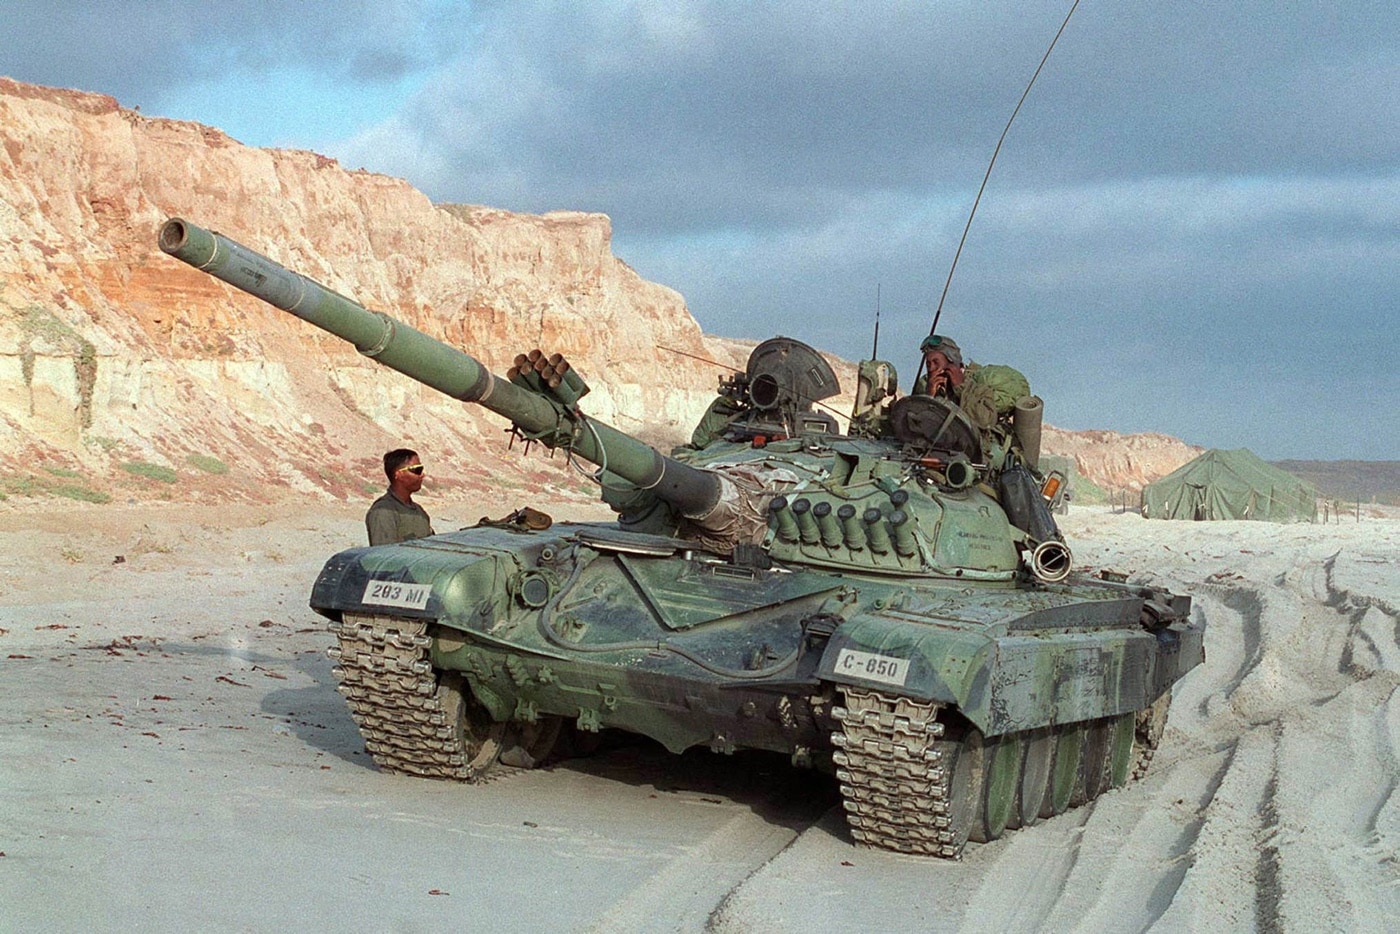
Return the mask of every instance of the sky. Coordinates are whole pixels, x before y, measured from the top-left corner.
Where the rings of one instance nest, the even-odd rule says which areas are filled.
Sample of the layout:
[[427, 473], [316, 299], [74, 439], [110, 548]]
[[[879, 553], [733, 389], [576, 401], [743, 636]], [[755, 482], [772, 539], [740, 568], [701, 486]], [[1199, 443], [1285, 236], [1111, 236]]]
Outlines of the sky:
[[[880, 354], [911, 380], [974, 200], [1001, 132], [1068, 10], [1071, 0], [969, 0], [965, 2], [511, 2], [226, 0], [217, 4], [5, 0], [0, 7], [0, 73], [22, 81], [105, 93], [147, 115], [199, 121], [252, 146], [308, 149], [408, 181], [436, 202], [482, 204], [522, 212], [593, 210], [611, 216], [614, 252], [645, 277], [677, 289], [707, 333], [758, 339], [781, 333], [853, 360], [870, 356], [878, 307]], [[969, 360], [1017, 366], [1046, 403], [1046, 420], [1062, 428], [1162, 432], [1205, 447], [1248, 447], [1267, 459], [1400, 460], [1400, 6], [1383, 2], [1108, 3], [1082, 0], [1003, 141], [943, 304], [937, 331], [956, 338]]]

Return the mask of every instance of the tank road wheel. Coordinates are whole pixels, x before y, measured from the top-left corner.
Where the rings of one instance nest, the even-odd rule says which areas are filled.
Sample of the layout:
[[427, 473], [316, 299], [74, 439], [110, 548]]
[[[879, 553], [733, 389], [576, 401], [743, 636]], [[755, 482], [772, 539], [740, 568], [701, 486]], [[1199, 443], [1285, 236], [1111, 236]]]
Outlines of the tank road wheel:
[[1050, 786], [1040, 813], [1040, 817], [1049, 817], [1063, 813], [1069, 806], [1080, 777], [1081, 754], [1084, 732], [1082, 724], [1068, 724], [1055, 727], [1056, 734], [1054, 764], [1051, 772]]
[[449, 759], [466, 774], [461, 776], [472, 781], [482, 776], [495, 765], [501, 755], [507, 723], [495, 721], [472, 695], [463, 678], [456, 672], [441, 672], [436, 696], [445, 714], [450, 733], [444, 737]]
[[1071, 801], [1071, 806], [1076, 807], [1096, 798], [1108, 788], [1108, 762], [1111, 749], [1112, 729], [1112, 719], [1102, 719], [1089, 722], [1086, 727], [1082, 753], [1082, 778]]
[[940, 750], [941, 761], [947, 773], [947, 791], [950, 843], [960, 857], [963, 846], [972, 836], [972, 830], [983, 823], [985, 812], [982, 795], [986, 772], [986, 754], [982, 734], [971, 727], [961, 740], [942, 740], [934, 745]]
[[541, 765], [552, 753], [561, 735], [563, 720], [557, 716], [543, 716], [533, 723], [515, 725], [507, 733], [503, 743], [504, 750], [499, 757], [503, 765], [528, 769]]
[[939, 705], [843, 686], [844, 705], [832, 709], [842, 728], [832, 734], [833, 756], [851, 834], [856, 843], [909, 853], [957, 858], [967, 837], [975, 802], [969, 791], [981, 777], [973, 774], [980, 760], [980, 748], [966, 756], [960, 743], [940, 740], [945, 726], [935, 720]]
[[1135, 743], [1138, 751], [1132, 777], [1136, 779], [1145, 775], [1165, 728], [1171, 702], [1171, 691], [1162, 694], [1150, 707], [1136, 713]]
[[458, 675], [449, 672], [439, 676], [428, 659], [427, 621], [347, 613], [342, 621], [330, 625], [338, 641], [327, 653], [339, 662], [332, 670], [374, 762], [385, 770], [429, 777], [474, 781], [496, 762], [505, 725], [493, 722], [474, 700]]
[[1134, 751], [1137, 714], [1129, 713], [1112, 720], [1112, 734], [1109, 764], [1109, 782], [1112, 788], [1122, 787], [1132, 775], [1134, 760]]
[[1022, 743], [1018, 734], [1010, 734], [993, 738], [983, 748], [984, 774], [980, 790], [979, 819], [972, 826], [970, 838], [977, 842], [987, 842], [997, 839], [1004, 833], [1016, 810], [1021, 775]]
[[1055, 734], [1048, 727], [1028, 732], [1022, 744], [1024, 752], [1018, 791], [1018, 807], [1009, 826], [1013, 828], [1032, 825], [1040, 819], [1040, 813], [1045, 801], [1054, 759], [1056, 740]]

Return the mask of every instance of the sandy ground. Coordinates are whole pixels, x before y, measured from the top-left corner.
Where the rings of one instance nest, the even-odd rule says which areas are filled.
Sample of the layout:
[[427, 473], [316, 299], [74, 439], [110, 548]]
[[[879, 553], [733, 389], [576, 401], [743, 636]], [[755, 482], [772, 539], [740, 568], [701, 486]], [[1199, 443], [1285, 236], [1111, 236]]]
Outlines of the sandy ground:
[[39, 506], [8, 501], [0, 514], [0, 931], [189, 930], [862, 931], [1394, 930], [1400, 911], [1400, 819], [1395, 792], [1400, 773], [1400, 515], [1329, 525], [1152, 522], [1086, 506], [1062, 521], [1081, 566], [1118, 568], [1193, 594], [1208, 625], [1207, 662], [1179, 685], [1163, 745], [1147, 777], [1086, 807], [969, 851], [958, 864], [853, 848], [830, 780], [765, 755], [675, 757], [639, 744], [475, 787], [383, 775], [370, 764], [331, 678], [323, 622], [305, 606], [310, 583], [327, 555], [362, 541], [361, 507]]

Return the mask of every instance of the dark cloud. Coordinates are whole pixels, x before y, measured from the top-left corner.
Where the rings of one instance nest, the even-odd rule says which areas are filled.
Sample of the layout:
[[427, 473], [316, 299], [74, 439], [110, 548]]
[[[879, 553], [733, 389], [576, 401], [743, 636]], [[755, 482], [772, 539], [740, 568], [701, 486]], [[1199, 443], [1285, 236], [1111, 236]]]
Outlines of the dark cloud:
[[[949, 294], [940, 329], [957, 334], [970, 355], [984, 362], [1010, 362], [1023, 369], [1046, 399], [1050, 420], [1067, 427], [1165, 431], [1210, 446], [1249, 446], [1270, 456], [1395, 458], [1400, 419], [1386, 399], [1400, 389], [1393, 360], [1400, 344], [1386, 320], [1395, 292], [1400, 233], [1393, 216], [1400, 194], [1400, 175], [1385, 183], [1316, 179], [1247, 183], [1187, 179], [1062, 189], [1000, 189], [989, 198]], [[877, 283], [881, 291], [883, 348], [908, 375], [917, 360], [909, 348], [927, 331], [958, 232], [956, 223], [933, 224], [927, 240], [880, 224], [878, 210], [866, 224], [837, 225], [814, 236], [756, 238], [732, 252], [702, 242], [682, 251], [665, 241], [617, 245], [643, 273], [683, 287], [692, 307], [710, 330], [758, 338], [778, 327], [851, 357], [869, 353]]]
[[[795, 5], [675, 4], [643, 16], [628, 8], [493, 6], [480, 24], [481, 40], [453, 74], [394, 128], [439, 151], [450, 168], [431, 193], [440, 198], [505, 202], [532, 211], [567, 205], [604, 209], [636, 230], [796, 224], [812, 217], [814, 205], [877, 190], [922, 195], [941, 186], [961, 189], [980, 173], [991, 146], [1064, 11], [1048, 5], [853, 5], [833, 11]], [[1308, 172], [1342, 165], [1356, 172], [1395, 163], [1399, 144], [1394, 134], [1367, 132], [1400, 122], [1400, 98], [1376, 90], [1396, 86], [1396, 15], [1380, 8], [1279, 10], [1273, 3], [1169, 7], [1129, 6], [1107, 14], [1086, 6], [1071, 24], [1008, 143], [998, 177], [1037, 184], [1189, 173]]]
[[308, 3], [297, 0], [229, 0], [211, 5], [172, 0], [56, 2], [8, 0], [0, 6], [0, 73], [31, 82], [108, 93], [123, 101], [158, 105], [167, 89], [207, 80], [214, 70], [238, 69], [253, 73], [288, 64], [360, 82], [392, 82], [407, 72], [429, 66], [456, 49], [443, 41], [464, 33], [465, 11], [426, 0], [349, 0], [333, 4]]
[[[893, 3], [833, 4], [434, 2], [315, 4], [237, 0], [222, 5], [11, 2], [0, 8], [0, 72], [25, 80], [104, 91], [147, 106], [221, 68], [271, 75], [291, 62], [331, 86], [388, 86], [413, 73], [419, 90], [385, 123], [341, 138], [260, 139], [257, 123], [222, 127], [248, 143], [300, 145], [409, 180], [435, 199], [531, 211], [583, 208], [612, 215], [616, 250], [644, 275], [680, 289], [707, 331], [759, 338], [777, 329], [854, 358], [868, 352], [877, 285], [882, 299], [882, 351], [910, 371], [991, 150], [1068, 3]], [[1400, 458], [1400, 415], [1382, 401], [1400, 396], [1400, 340], [1385, 322], [1400, 286], [1400, 98], [1400, 16], [1391, 2], [1293, 4], [1249, 0], [1227, 4], [1084, 4], [1077, 12], [1008, 137], [944, 308], [944, 323], [977, 358], [1020, 365], [1047, 399], [1050, 419], [1066, 426], [1168, 431], [1200, 444], [1253, 447], [1266, 456]]]

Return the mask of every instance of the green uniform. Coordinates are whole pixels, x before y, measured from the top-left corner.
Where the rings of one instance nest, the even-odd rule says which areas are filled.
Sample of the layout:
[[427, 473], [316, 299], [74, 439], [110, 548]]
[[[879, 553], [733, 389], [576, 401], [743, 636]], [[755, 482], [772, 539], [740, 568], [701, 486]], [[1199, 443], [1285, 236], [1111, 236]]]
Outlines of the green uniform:
[[366, 515], [366, 523], [370, 546], [390, 544], [435, 535], [427, 512], [418, 503], [405, 503], [396, 498], [391, 492], [387, 492], [372, 504]]
[[732, 400], [722, 395], [713, 400], [693, 432], [689, 447], [697, 449], [703, 448], [712, 442], [721, 438], [728, 427], [744, 410]]
[[[974, 363], [966, 368], [964, 382], [958, 387], [946, 386], [943, 394], [957, 404], [977, 427], [985, 431], [993, 430], [1000, 421], [1009, 420], [1018, 400], [1030, 395], [1029, 384], [1023, 374], [1011, 367], [1002, 365], [980, 366]], [[922, 373], [914, 383], [913, 394], [927, 394], [928, 376]]]

